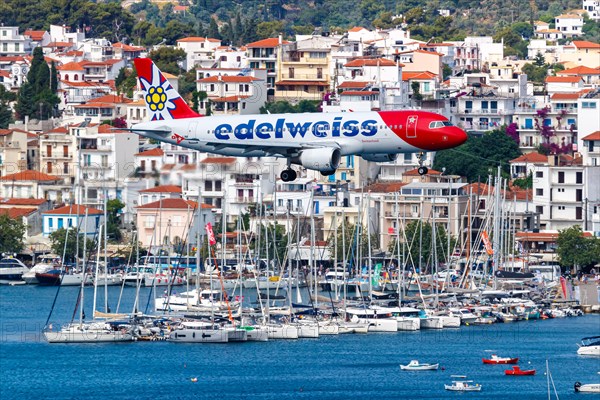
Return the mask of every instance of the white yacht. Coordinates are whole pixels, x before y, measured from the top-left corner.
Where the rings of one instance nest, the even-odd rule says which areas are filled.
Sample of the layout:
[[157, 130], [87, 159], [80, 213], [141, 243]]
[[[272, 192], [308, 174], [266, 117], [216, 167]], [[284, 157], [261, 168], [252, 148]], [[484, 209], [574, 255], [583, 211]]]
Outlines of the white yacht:
[[592, 356], [596, 356], [600, 357], [600, 336], [594, 336], [592, 337], [587, 337], [582, 339], [577, 352], [579, 355]]
[[45, 254], [38, 258], [39, 261], [27, 272], [23, 274], [22, 279], [28, 284], [38, 284], [38, 281], [36, 277], [36, 273], [46, 273], [53, 270], [60, 268], [61, 263], [61, 259], [58, 255], [52, 254]]
[[407, 307], [388, 307], [372, 306], [371, 308], [379, 311], [391, 314], [391, 316], [395, 318], [397, 322], [397, 330], [402, 331], [413, 331], [420, 330], [421, 324], [421, 320], [419, 316], [420, 310], [415, 308]]
[[398, 332], [398, 323], [395, 317], [394, 319], [388, 311], [381, 312], [381, 310], [360, 308], [351, 308], [349, 306], [346, 310], [347, 314], [352, 315], [351, 320], [353, 322], [361, 322], [369, 325], [368, 332]]
[[29, 271], [29, 268], [19, 260], [11, 257], [7, 257], [0, 260], [0, 283], [8, 284], [14, 282], [22, 281], [22, 276]]
[[52, 325], [43, 331], [45, 339], [50, 343], [85, 343], [108, 342], [124, 342], [133, 340], [133, 336], [129, 325], [113, 324], [106, 322], [102, 322], [80, 323], [76, 322], [67, 325], [58, 330], [54, 331]]
[[211, 323], [199, 321], [184, 321], [171, 332], [169, 336], [170, 341], [181, 343], [227, 343], [229, 340], [229, 332], [226, 330]]

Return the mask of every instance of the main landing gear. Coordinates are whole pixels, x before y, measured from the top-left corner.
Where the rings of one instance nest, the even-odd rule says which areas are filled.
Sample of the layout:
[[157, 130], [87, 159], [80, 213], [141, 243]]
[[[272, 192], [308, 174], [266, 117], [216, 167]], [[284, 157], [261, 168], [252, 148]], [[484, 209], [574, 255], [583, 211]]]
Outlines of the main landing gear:
[[428, 172], [428, 168], [424, 166], [423, 167], [424, 159], [425, 155], [424, 152], [419, 152], [417, 158], [418, 156], [418, 161], [419, 165], [418, 172], [421, 176], [426, 175]]
[[289, 182], [294, 181], [297, 177], [297, 175], [296, 171], [288, 167], [288, 168], [282, 171], [280, 175], [280, 177], [283, 182]]

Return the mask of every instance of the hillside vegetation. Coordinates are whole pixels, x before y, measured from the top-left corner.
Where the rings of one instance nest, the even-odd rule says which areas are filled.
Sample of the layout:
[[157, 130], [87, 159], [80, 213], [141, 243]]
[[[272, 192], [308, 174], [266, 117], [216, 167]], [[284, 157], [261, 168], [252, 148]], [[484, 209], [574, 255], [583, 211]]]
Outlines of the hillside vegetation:
[[[16, 25], [22, 28], [43, 29], [52, 24], [62, 24], [83, 29], [91, 36], [103, 36], [115, 41], [122, 41], [150, 45], [164, 41], [170, 44], [187, 35], [204, 35], [218, 38], [235, 45], [281, 34], [287, 37], [315, 32], [342, 32], [354, 26], [387, 28], [401, 26], [410, 30], [414, 38], [424, 40], [460, 40], [469, 35], [496, 35], [503, 30], [517, 28], [517, 33], [527, 38], [532, 29], [522, 29], [537, 20], [552, 22], [554, 17], [572, 9], [582, 9], [582, 0], [487, 0], [482, 7], [481, 1], [447, 0], [408, 0], [400, 2], [393, 0], [192, 0], [180, 0], [180, 4], [190, 4], [189, 10], [184, 13], [173, 13], [173, 4], [160, 3], [160, 7], [148, 0], [133, 4], [125, 11], [119, 1], [94, 2], [85, 0], [1, 0], [0, 5], [0, 21], [6, 25]], [[583, 39], [597, 41], [599, 37], [598, 24], [589, 23], [585, 26]], [[441, 16], [437, 10], [449, 10], [450, 17]]]

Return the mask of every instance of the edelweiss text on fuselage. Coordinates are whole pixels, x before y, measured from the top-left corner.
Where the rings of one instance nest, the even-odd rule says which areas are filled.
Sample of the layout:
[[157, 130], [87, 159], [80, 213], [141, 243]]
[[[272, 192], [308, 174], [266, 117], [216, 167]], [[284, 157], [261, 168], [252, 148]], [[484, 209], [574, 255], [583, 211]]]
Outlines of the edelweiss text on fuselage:
[[343, 117], [335, 117], [332, 123], [327, 121], [305, 122], [286, 122], [286, 118], [279, 118], [274, 125], [268, 122], [263, 122], [256, 124], [256, 119], [250, 119], [248, 122], [233, 126], [229, 124], [221, 124], [216, 127], [214, 132], [217, 139], [224, 140], [229, 140], [232, 133], [235, 138], [242, 140], [258, 138], [260, 139], [283, 138], [285, 133], [293, 138], [300, 137], [304, 138], [307, 133], [310, 133], [316, 137], [320, 138], [327, 137], [330, 131], [332, 137], [353, 137], [360, 134], [369, 137], [373, 136], [378, 132], [376, 120], [368, 120], [362, 121], [352, 120], [342, 121]]

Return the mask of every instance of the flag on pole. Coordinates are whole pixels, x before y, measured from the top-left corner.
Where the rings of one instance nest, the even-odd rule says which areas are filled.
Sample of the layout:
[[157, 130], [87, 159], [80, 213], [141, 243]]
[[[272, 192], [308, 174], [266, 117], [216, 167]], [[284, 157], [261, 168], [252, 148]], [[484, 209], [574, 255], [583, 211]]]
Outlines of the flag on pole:
[[482, 240], [487, 253], [491, 256], [491, 255], [495, 254], [494, 253], [491, 242], [488, 235], [486, 231], [482, 231]]
[[208, 236], [209, 243], [210, 245], [214, 245], [217, 243], [214, 234], [213, 229], [211, 223], [207, 223], [205, 227], [206, 228], [206, 232]]

